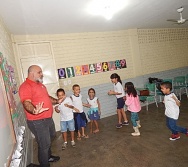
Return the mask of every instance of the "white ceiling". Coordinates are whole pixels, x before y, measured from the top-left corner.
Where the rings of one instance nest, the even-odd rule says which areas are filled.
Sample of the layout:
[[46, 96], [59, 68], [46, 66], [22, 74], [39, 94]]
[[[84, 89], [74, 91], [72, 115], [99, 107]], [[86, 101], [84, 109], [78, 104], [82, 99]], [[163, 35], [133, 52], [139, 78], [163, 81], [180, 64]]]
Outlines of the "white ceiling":
[[183, 18], [188, 18], [188, 0], [125, 0], [128, 4], [125, 8], [118, 13], [115, 14], [111, 20], [107, 20], [101, 16], [94, 16], [89, 14], [86, 10], [88, 3], [93, 0], [0, 0], [0, 16], [4, 21], [11, 33], [16, 35], [21, 34], [51, 34], [74, 33], [85, 32], [108, 31], [121, 30], [125, 29], [142, 28], [188, 28], [188, 21], [184, 24], [180, 25], [175, 24], [165, 20], [170, 19], [179, 19], [179, 13], [177, 13], [177, 8], [184, 6]]

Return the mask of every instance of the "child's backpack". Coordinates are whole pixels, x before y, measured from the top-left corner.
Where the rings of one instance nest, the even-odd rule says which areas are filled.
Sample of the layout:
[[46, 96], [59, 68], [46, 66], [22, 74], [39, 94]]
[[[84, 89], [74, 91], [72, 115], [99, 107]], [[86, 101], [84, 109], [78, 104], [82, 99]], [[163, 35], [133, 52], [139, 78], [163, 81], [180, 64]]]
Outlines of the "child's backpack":
[[149, 79], [148, 77], [149, 83], [155, 83], [156, 85], [156, 87], [160, 92], [161, 90], [160, 84], [164, 81], [162, 79], [154, 78], [149, 77]]

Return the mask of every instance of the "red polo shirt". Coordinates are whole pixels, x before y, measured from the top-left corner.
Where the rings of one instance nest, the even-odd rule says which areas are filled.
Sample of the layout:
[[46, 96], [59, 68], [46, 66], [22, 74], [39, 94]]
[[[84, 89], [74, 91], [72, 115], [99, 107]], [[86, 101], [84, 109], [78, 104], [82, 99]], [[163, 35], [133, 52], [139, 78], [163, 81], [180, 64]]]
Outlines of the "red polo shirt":
[[26, 118], [29, 120], [37, 120], [46, 118], [50, 118], [52, 117], [53, 109], [52, 103], [49, 97], [49, 95], [45, 86], [41, 83], [36, 82], [32, 81], [27, 78], [26, 77], [26, 81], [22, 83], [19, 89], [19, 94], [21, 101], [22, 102], [28, 99], [31, 100], [32, 104], [35, 105], [40, 104], [38, 103], [44, 102], [43, 107], [44, 108], [49, 108], [49, 109], [39, 114], [35, 115], [31, 114], [25, 110]]

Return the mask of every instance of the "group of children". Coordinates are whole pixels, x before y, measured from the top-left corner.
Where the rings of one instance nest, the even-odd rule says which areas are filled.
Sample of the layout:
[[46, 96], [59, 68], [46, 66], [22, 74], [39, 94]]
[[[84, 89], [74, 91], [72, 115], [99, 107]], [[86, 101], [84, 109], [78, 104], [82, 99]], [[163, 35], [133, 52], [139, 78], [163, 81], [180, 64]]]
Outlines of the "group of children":
[[[62, 146], [63, 151], [67, 146], [67, 130], [69, 130], [71, 134], [71, 143], [72, 147], [75, 147], [74, 135], [74, 131], [77, 131], [78, 135], [77, 136], [77, 140], [81, 140], [83, 138], [89, 138], [89, 136], [85, 133], [85, 129], [87, 122], [87, 118], [83, 109], [83, 106], [89, 108], [88, 115], [89, 120], [90, 118], [90, 133], [95, 133], [99, 132], [98, 122], [97, 121], [100, 117], [101, 112], [100, 109], [100, 104], [98, 99], [95, 95], [95, 90], [92, 88], [89, 89], [88, 92], [87, 104], [82, 102], [82, 96], [80, 93], [80, 86], [76, 84], [72, 86], [73, 92], [74, 93], [70, 97], [66, 97], [65, 91], [61, 88], [57, 90], [56, 94], [57, 94], [58, 99], [60, 99], [64, 98], [64, 100], [62, 103], [55, 107], [55, 111], [60, 114], [60, 122], [61, 130], [64, 142]], [[93, 130], [93, 122], [96, 128], [97, 129]]]
[[[133, 125], [134, 132], [130, 134], [132, 134], [132, 136], [138, 136], [140, 135], [139, 128], [141, 127], [139, 118], [138, 113], [141, 109], [141, 107], [138, 95], [137, 96], [137, 92], [132, 82], [129, 82], [125, 83], [125, 87], [123, 89], [122, 82], [119, 75], [117, 73], [113, 73], [110, 77], [112, 82], [114, 85], [114, 90], [111, 90], [107, 93], [110, 95], [115, 95], [117, 99], [117, 107], [118, 123], [116, 126], [116, 128], [121, 128], [123, 124], [124, 125], [129, 125], [129, 123], [126, 114], [124, 110], [124, 106], [125, 104], [128, 108], [128, 112], [129, 110], [131, 113], [131, 121]], [[126, 91], [126, 96], [125, 94]], [[122, 120], [123, 117], [123, 122]]]
[[[90, 120], [90, 133], [95, 133], [99, 132], [99, 128], [97, 120], [100, 118], [101, 113], [99, 99], [95, 95], [95, 91], [92, 87], [88, 90], [88, 94], [87, 103], [82, 103], [82, 96], [80, 93], [80, 86], [76, 84], [72, 86], [73, 91], [73, 95], [70, 97], [66, 97], [64, 101], [59, 105], [55, 107], [55, 111], [59, 113], [60, 111], [60, 116], [61, 120], [60, 124], [64, 142], [62, 149], [65, 149], [67, 146], [67, 127], [71, 134], [71, 145], [75, 148], [74, 133], [75, 129], [78, 133], [77, 140], [81, 140], [83, 138], [90, 138], [85, 132], [85, 128], [87, 123], [87, 119], [83, 107], [88, 107], [88, 117]], [[114, 86], [114, 90], [110, 90], [107, 95], [115, 95], [117, 99], [117, 109], [118, 123], [115, 128], [122, 128], [123, 125], [129, 125], [129, 122], [127, 118], [126, 114], [124, 110], [124, 105], [126, 105], [128, 110], [131, 114], [131, 120], [133, 127], [134, 131], [131, 136], [140, 136], [139, 128], [141, 128], [140, 121], [138, 113], [141, 109], [141, 107], [138, 95], [133, 83], [129, 82], [125, 83], [125, 87], [123, 89], [122, 82], [120, 77], [117, 73], [113, 73], [110, 78]], [[172, 93], [172, 83], [168, 82], [163, 82], [161, 85], [161, 90], [165, 96], [164, 97], [165, 110], [166, 120], [166, 124], [172, 133], [170, 140], [176, 140], [180, 138], [179, 132], [186, 134], [188, 137], [188, 129], [180, 127], [176, 125], [179, 115], [179, 110], [180, 102], [174, 93]], [[60, 99], [65, 97], [65, 91], [61, 88], [57, 90], [57, 97]], [[93, 130], [93, 124], [94, 124], [97, 129]]]
[[[119, 75], [115, 73], [110, 76], [111, 80], [114, 85], [114, 91], [111, 90], [107, 93], [110, 95], [116, 95], [117, 99], [117, 107], [118, 123], [115, 128], [121, 128], [123, 124], [124, 125], [128, 125], [128, 121], [125, 113], [123, 109], [124, 105], [123, 100], [124, 98], [125, 104], [126, 106], [127, 104], [128, 109], [131, 113], [131, 121], [133, 126], [134, 132], [131, 134], [134, 136], [138, 136], [140, 135], [139, 128], [141, 127], [140, 122], [138, 115], [138, 113], [141, 109], [139, 98], [137, 94], [137, 92], [132, 82], [129, 82], [125, 83], [125, 89], [123, 91], [122, 83]], [[172, 141], [176, 140], [180, 138], [180, 136], [179, 132], [187, 135], [188, 137], [188, 129], [183, 127], [177, 126], [177, 122], [179, 115], [179, 110], [180, 102], [176, 96], [172, 91], [172, 83], [167, 81], [162, 83], [161, 82], [160, 88], [161, 86], [161, 90], [164, 95], [164, 100], [163, 102], [165, 105], [166, 125], [172, 133], [170, 138], [168, 138]], [[124, 91], [125, 90], [126, 94], [124, 97]], [[125, 122], [122, 122], [122, 116], [123, 117], [123, 121]]]

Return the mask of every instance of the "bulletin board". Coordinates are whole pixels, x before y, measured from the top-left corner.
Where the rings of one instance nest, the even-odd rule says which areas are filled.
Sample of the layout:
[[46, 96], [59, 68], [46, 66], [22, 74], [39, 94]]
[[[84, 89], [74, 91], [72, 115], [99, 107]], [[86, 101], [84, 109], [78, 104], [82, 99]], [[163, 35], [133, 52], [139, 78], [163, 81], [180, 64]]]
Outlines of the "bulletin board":
[[14, 75], [14, 70], [12, 66], [8, 65], [8, 63], [6, 59], [4, 58], [2, 53], [0, 53], [0, 65], [1, 73], [4, 84], [6, 94], [10, 110], [10, 112], [13, 119], [15, 117], [13, 116], [17, 113], [15, 112], [16, 110], [16, 102], [14, 98], [14, 94], [18, 93], [17, 92], [17, 86]]
[[1, 152], [0, 159], [0, 166], [3, 167], [8, 167], [10, 163], [14, 149], [16, 142], [15, 135], [12, 122], [10, 106], [8, 101], [7, 94], [5, 89], [5, 85], [1, 69], [0, 70], [0, 148]]

